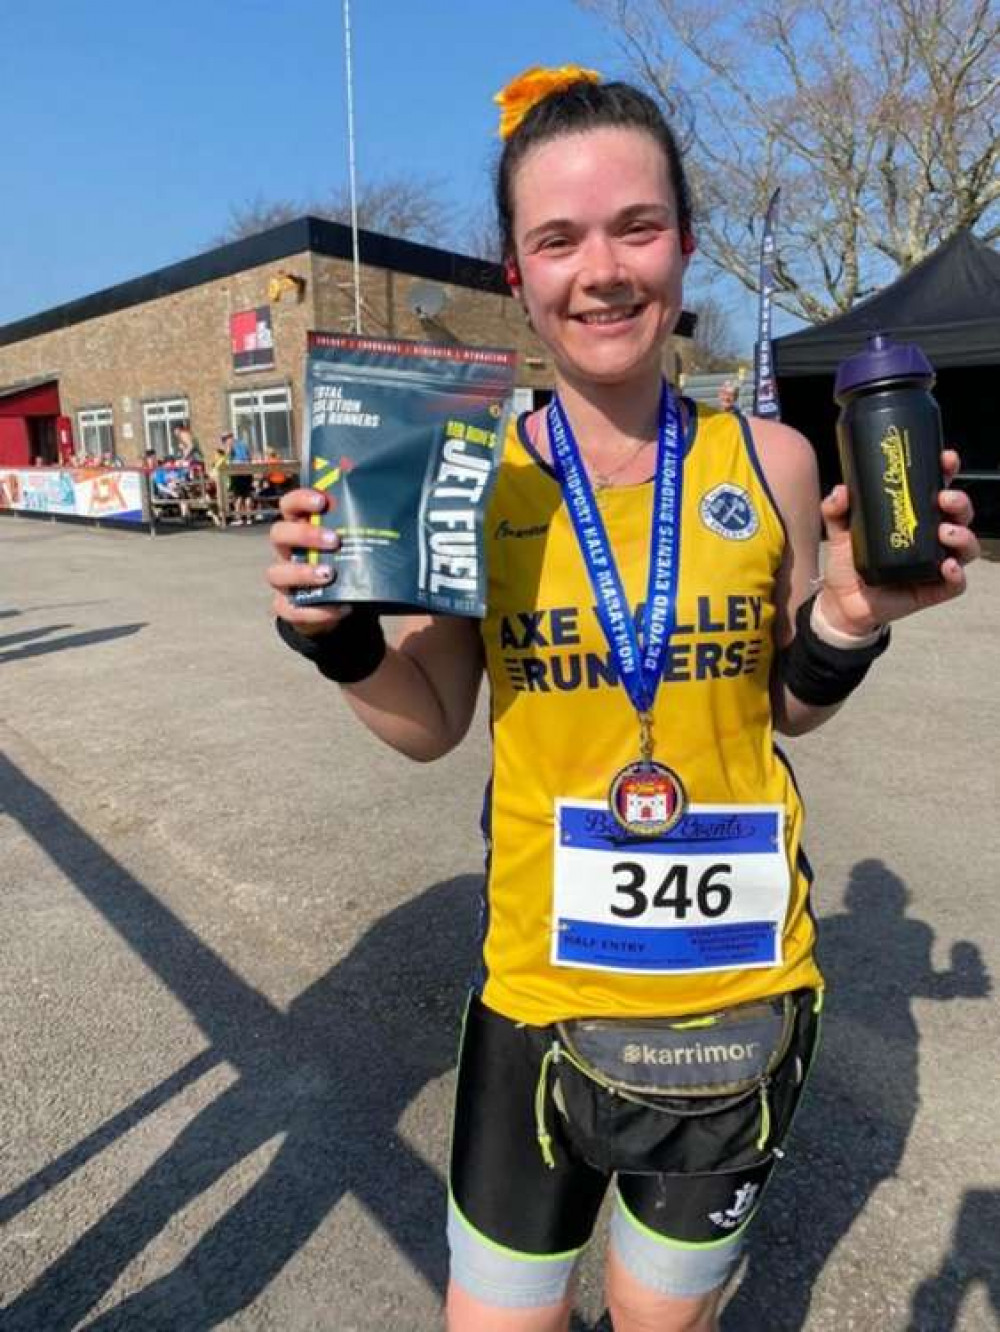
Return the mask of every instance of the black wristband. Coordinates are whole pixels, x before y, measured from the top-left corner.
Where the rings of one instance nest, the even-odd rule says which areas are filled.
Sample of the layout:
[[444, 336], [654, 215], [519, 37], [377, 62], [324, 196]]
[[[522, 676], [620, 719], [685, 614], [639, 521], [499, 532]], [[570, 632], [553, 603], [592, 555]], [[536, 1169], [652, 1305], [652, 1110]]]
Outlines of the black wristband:
[[782, 652], [779, 661], [781, 678], [791, 693], [808, 705], [831, 706], [842, 702], [860, 685], [871, 665], [885, 650], [889, 642], [889, 628], [885, 629], [876, 642], [856, 648], [839, 648], [822, 640], [812, 627], [811, 618], [815, 595], [802, 603], [796, 615], [796, 636]]
[[358, 683], [372, 675], [384, 659], [387, 649], [385, 637], [378, 616], [365, 606], [357, 605], [331, 630], [315, 636], [303, 634], [280, 616], [275, 622], [278, 635], [287, 646], [315, 664], [321, 675], [340, 684]]

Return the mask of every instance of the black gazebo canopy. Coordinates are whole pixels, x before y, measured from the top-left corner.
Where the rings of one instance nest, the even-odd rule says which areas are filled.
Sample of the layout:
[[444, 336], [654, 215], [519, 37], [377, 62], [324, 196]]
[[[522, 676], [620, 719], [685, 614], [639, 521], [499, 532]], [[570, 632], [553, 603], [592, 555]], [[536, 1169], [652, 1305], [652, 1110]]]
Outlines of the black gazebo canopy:
[[[967, 231], [960, 231], [892, 284], [839, 317], [774, 341], [774, 354], [783, 421], [802, 431], [816, 446], [824, 487], [839, 479], [835, 434], [838, 408], [833, 399], [834, 374], [840, 362], [863, 348], [869, 334], [879, 331], [920, 346], [938, 372], [935, 393], [941, 407], [946, 438], [962, 455], [963, 471], [994, 472], [1000, 476], [1000, 254]], [[1000, 484], [989, 489], [1000, 494]]]

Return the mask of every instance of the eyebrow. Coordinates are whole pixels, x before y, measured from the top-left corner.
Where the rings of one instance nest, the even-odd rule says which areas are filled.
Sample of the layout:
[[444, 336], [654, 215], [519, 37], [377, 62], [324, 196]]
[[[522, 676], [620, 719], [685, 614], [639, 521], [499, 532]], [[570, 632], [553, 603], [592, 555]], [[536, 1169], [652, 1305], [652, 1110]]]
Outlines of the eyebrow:
[[[613, 224], [622, 224], [644, 215], [654, 214], [665, 215], [669, 220], [673, 211], [669, 205], [659, 202], [631, 204], [613, 218]], [[529, 231], [523, 239], [525, 244], [551, 231], [563, 229], [573, 229], [577, 224], [573, 218], [556, 218], [548, 220]]]

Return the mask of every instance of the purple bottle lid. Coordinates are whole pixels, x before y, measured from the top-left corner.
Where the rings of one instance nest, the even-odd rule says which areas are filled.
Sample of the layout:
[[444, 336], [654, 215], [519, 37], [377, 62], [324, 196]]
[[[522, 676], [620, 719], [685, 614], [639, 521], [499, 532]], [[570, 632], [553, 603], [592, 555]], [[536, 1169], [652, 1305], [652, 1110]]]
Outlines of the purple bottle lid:
[[866, 349], [842, 362], [837, 370], [834, 395], [837, 400], [864, 386], [887, 380], [935, 377], [933, 367], [919, 347], [914, 344], [895, 343], [884, 333], [875, 333], [869, 336]]

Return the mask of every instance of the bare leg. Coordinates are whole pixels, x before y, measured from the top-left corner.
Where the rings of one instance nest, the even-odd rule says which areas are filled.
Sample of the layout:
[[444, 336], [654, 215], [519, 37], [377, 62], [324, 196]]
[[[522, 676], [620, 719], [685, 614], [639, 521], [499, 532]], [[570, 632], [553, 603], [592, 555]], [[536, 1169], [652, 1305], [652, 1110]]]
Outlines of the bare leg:
[[452, 1282], [448, 1288], [446, 1307], [446, 1332], [567, 1332], [573, 1302], [568, 1298], [560, 1304], [528, 1309], [506, 1308], [484, 1304]]
[[717, 1313], [722, 1287], [701, 1296], [679, 1297], [660, 1294], [639, 1283], [622, 1264], [612, 1247], [608, 1254], [606, 1269], [607, 1300], [615, 1332], [718, 1332]]

